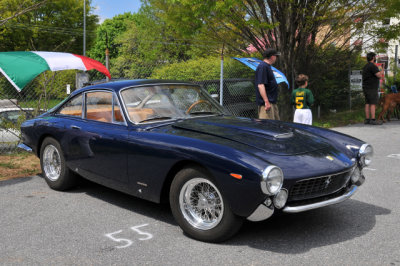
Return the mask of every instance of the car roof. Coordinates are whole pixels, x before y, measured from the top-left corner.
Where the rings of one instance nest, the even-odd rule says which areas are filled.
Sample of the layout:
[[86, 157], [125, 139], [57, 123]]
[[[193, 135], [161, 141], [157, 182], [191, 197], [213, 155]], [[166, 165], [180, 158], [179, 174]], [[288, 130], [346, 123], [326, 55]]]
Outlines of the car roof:
[[112, 81], [104, 83], [101, 83], [85, 87], [75, 91], [71, 94], [73, 95], [77, 94], [83, 91], [90, 90], [98, 88], [99, 89], [111, 89], [117, 92], [122, 89], [129, 87], [139, 86], [146, 85], [151, 85], [158, 84], [156, 85], [167, 84], [188, 84], [196, 86], [200, 85], [189, 82], [172, 80], [168, 80], [146, 79], [137, 79], [135, 80], [124, 80]]

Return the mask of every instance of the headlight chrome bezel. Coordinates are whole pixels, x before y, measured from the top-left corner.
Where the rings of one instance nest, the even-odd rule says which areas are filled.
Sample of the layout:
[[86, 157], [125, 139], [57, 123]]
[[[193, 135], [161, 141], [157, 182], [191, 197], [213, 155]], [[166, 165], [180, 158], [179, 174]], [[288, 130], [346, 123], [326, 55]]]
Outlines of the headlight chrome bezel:
[[[277, 166], [273, 165], [269, 166], [264, 170], [262, 174], [261, 187], [263, 193], [267, 195], [275, 195], [281, 190], [283, 183], [283, 171]], [[275, 181], [273, 182], [279, 181], [278, 185], [274, 184], [276, 185], [271, 186], [271, 181]], [[276, 175], [272, 176], [271, 173], [278, 173], [278, 175]]]
[[358, 155], [359, 155], [359, 161], [361, 168], [364, 168], [366, 166], [370, 165], [372, 160], [373, 154], [373, 149], [371, 145], [365, 143], [360, 147]]

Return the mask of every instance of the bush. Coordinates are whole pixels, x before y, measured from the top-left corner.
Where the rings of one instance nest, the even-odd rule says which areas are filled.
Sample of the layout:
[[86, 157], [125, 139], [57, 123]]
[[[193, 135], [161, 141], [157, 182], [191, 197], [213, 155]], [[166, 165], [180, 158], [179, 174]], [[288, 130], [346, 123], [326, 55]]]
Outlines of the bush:
[[[194, 81], [213, 80], [220, 78], [220, 67], [221, 62], [219, 58], [214, 56], [206, 58], [193, 59], [183, 62], [175, 63], [163, 66], [157, 69], [156, 68], [150, 78]], [[233, 59], [228, 58], [224, 60], [224, 78], [245, 78], [254, 77], [254, 71]]]

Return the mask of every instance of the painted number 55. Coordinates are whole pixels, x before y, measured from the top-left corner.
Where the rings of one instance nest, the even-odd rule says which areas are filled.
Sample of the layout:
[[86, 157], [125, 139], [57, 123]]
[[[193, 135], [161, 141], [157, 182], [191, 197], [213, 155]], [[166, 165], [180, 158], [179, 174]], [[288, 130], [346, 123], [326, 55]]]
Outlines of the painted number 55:
[[[132, 245], [133, 243], [133, 241], [129, 239], [125, 238], [121, 238], [116, 236], [118, 234], [122, 233], [123, 230], [119, 230], [111, 233], [105, 234], [105, 236], [116, 242], [123, 244], [115, 247], [118, 248], [126, 248]], [[130, 229], [134, 231], [142, 237], [138, 238], [141, 241], [148, 240], [154, 237], [153, 236], [153, 235], [147, 232], [145, 232], [139, 229], [140, 228], [149, 225], [147, 224], [141, 224], [143, 225], [134, 226], [130, 228]]]

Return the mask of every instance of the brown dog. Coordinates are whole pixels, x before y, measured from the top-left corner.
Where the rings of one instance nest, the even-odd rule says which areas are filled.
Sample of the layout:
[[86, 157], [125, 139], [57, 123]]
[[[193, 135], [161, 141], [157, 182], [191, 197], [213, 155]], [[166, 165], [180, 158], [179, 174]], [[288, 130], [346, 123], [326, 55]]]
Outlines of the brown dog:
[[389, 93], [391, 94], [386, 94], [384, 98], [382, 98], [379, 104], [382, 105], [382, 110], [378, 116], [378, 120], [383, 120], [381, 121], [386, 122], [384, 118], [385, 115], [388, 110], [388, 121], [390, 121], [390, 115], [393, 111], [395, 107], [399, 104], [400, 104], [400, 93]]

